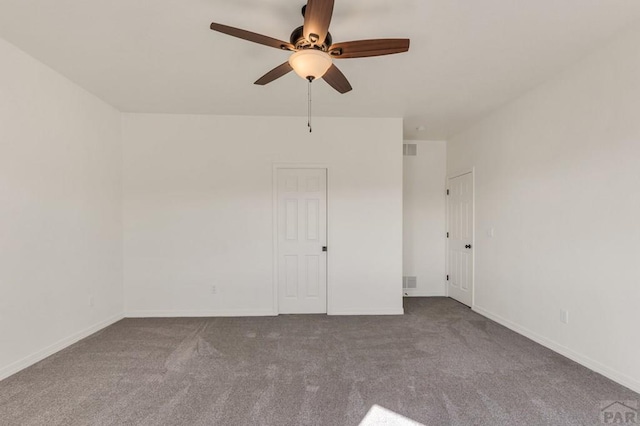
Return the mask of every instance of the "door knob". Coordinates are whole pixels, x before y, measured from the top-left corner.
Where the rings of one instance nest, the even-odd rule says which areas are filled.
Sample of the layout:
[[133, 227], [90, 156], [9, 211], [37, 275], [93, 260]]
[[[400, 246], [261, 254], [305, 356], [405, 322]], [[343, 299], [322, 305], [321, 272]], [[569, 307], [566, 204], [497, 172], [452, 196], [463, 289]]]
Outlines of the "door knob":
[[473, 247], [469, 244], [470, 245], [465, 245], [465, 248], [470, 249]]

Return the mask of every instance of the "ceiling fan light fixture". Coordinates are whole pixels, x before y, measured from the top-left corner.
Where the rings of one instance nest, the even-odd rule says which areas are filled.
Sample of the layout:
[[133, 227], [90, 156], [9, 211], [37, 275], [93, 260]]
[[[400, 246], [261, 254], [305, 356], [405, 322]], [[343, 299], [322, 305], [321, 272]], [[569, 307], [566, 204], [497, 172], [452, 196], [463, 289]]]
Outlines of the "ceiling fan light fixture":
[[327, 71], [332, 65], [332, 59], [330, 55], [323, 51], [315, 49], [303, 49], [292, 54], [289, 59], [289, 63], [295, 72], [302, 78], [306, 80], [322, 78]]

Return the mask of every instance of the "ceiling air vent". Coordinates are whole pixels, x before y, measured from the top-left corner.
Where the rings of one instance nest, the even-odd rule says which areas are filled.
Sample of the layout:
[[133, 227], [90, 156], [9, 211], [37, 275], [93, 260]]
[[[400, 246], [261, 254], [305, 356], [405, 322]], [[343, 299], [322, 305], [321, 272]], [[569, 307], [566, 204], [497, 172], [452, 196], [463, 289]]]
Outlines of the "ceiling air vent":
[[403, 155], [406, 156], [417, 156], [417, 144], [403, 144]]
[[413, 276], [412, 277], [408, 276], [407, 277], [403, 277], [403, 289], [416, 289], [417, 287], [417, 277]]

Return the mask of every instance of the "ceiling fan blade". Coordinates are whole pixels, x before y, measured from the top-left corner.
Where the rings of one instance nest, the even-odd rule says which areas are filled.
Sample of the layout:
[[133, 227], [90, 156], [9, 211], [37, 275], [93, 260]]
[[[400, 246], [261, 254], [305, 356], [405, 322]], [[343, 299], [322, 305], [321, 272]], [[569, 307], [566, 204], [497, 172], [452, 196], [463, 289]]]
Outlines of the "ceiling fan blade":
[[400, 53], [405, 52], [409, 50], [410, 43], [410, 39], [375, 39], [373, 40], [363, 40], [346, 42], [333, 44], [329, 51], [332, 57], [337, 59], [342, 58], [356, 58], [378, 56]]
[[267, 73], [255, 82], [254, 84], [259, 85], [265, 85], [285, 75], [293, 70], [291, 66], [288, 61], [287, 61]]
[[294, 46], [290, 43], [263, 35], [217, 23], [211, 23], [210, 29], [219, 32], [242, 39], [256, 43], [284, 50], [295, 50]]
[[347, 79], [341, 71], [333, 64], [325, 74], [324, 73], [323, 79], [331, 86], [340, 93], [343, 94], [348, 92], [352, 90], [351, 86]]
[[308, 0], [304, 15], [304, 20], [303, 33], [305, 38], [312, 43], [318, 45], [322, 45], [326, 38], [329, 28], [332, 16], [334, 5], [334, 0]]

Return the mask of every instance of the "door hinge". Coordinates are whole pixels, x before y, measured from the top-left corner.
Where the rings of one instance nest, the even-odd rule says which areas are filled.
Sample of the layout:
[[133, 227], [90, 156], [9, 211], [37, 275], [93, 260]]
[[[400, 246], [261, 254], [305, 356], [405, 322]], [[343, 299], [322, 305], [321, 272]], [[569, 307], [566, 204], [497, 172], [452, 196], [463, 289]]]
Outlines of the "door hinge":
[[449, 275], [447, 275], [446, 278], [447, 281], [449, 281]]
[[449, 232], [446, 233], [446, 238], [449, 238]]

